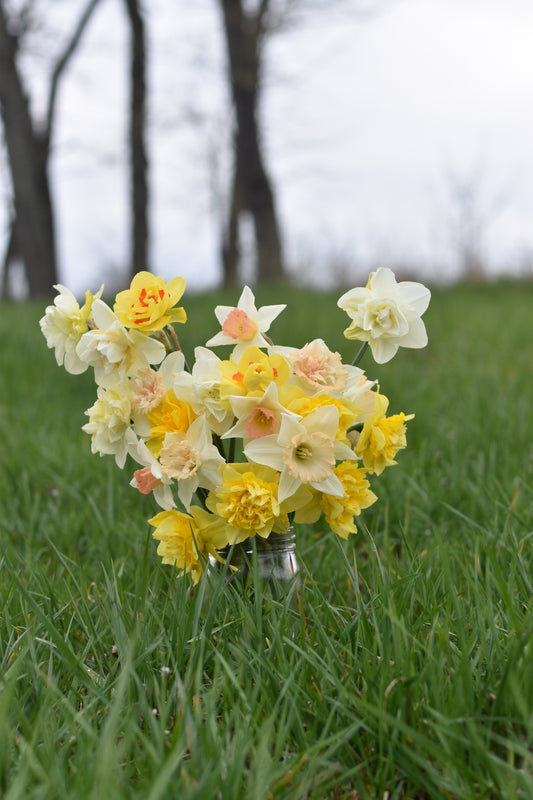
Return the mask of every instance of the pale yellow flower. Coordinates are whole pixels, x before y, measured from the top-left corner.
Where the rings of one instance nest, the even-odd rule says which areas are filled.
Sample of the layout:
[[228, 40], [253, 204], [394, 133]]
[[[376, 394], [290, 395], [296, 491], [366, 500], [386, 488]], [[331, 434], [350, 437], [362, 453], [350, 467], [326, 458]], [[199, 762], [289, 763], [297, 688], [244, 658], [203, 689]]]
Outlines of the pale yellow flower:
[[385, 416], [389, 402], [386, 397], [375, 392], [376, 409], [374, 415], [365, 421], [364, 425], [355, 445], [355, 451], [358, 456], [362, 457], [364, 465], [368, 470], [378, 475], [382, 473], [385, 468], [396, 464], [395, 457], [398, 451], [406, 447], [406, 431], [405, 422], [413, 418], [414, 414], [408, 415], [402, 413], [387, 417]]
[[83, 334], [77, 346], [76, 351], [81, 360], [93, 367], [97, 384], [105, 386], [112, 386], [152, 364], [159, 364], [165, 356], [165, 349], [162, 343], [136, 330], [129, 331], [120, 322], [112, 310], [102, 300], [96, 299], [92, 307], [92, 315], [96, 327]]
[[59, 293], [54, 300], [54, 305], [46, 307], [45, 314], [40, 321], [41, 330], [46, 339], [48, 347], [54, 349], [56, 360], [59, 366], [63, 365], [69, 374], [80, 374], [86, 371], [89, 365], [76, 353], [76, 348], [83, 334], [89, 330], [88, 322], [91, 312], [93, 301], [99, 298], [103, 288], [103, 286], [94, 297], [90, 291], [86, 292], [86, 302], [81, 309], [72, 291], [60, 284], [53, 286]]
[[97, 400], [93, 406], [85, 412], [89, 417], [89, 422], [82, 426], [82, 430], [92, 436], [91, 451], [95, 453], [114, 455], [118, 467], [123, 468], [127, 454], [137, 447], [137, 437], [131, 427], [131, 399], [126, 385], [124, 385], [113, 389], [105, 389], [99, 385], [97, 392]]
[[333, 471], [337, 459], [355, 459], [356, 457], [351, 448], [336, 439], [339, 423], [339, 411], [334, 405], [326, 405], [315, 410], [299, 421], [294, 417], [283, 414], [279, 433], [253, 440], [244, 449], [244, 453], [250, 461], [266, 465], [280, 472], [279, 491], [280, 502], [292, 496], [302, 484], [307, 484], [320, 491], [339, 495], [343, 495], [343, 487]]
[[352, 320], [350, 325], [344, 332], [345, 338], [369, 342], [376, 363], [385, 363], [393, 357], [400, 346], [411, 348], [420, 348], [426, 346], [427, 342], [426, 328], [420, 317], [427, 309], [430, 299], [430, 292], [423, 284], [407, 281], [397, 283], [393, 272], [389, 269], [381, 268], [371, 274], [366, 288], [355, 288], [345, 293], [338, 301], [338, 306], [345, 311]]
[[233, 412], [227, 403], [222, 404], [220, 396], [221, 373], [219, 368], [220, 360], [216, 355], [206, 348], [198, 346], [195, 350], [195, 360], [190, 373], [183, 369], [176, 374], [173, 383], [174, 392], [179, 399], [187, 401], [197, 415], [205, 415], [213, 432], [221, 436], [231, 425], [233, 421]]
[[175, 277], [166, 284], [163, 278], [155, 276], [148, 271], [141, 271], [135, 275], [128, 289], [118, 293], [115, 299], [114, 311], [121, 323], [126, 327], [147, 333], [161, 330], [166, 324], [186, 322], [186, 313], [183, 308], [173, 308], [181, 298], [185, 290], [186, 282], [182, 277]]

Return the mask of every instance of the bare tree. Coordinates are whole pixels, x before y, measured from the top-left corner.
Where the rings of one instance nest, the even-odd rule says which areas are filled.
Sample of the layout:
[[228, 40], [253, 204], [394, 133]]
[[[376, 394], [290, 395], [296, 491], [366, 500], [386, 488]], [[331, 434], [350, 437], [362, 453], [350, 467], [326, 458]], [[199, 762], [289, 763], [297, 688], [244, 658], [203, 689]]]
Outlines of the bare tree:
[[23, 261], [30, 297], [51, 294], [53, 284], [57, 282], [57, 263], [53, 209], [48, 170], [58, 90], [61, 80], [94, 11], [100, 0], [88, 0], [62, 52], [56, 60], [50, 75], [45, 115], [42, 121], [32, 120], [27, 91], [16, 61], [20, 45], [27, 30], [24, 14], [17, 22], [8, 16], [5, 0], [0, 0], [0, 109], [11, 175], [13, 198], [13, 212], [9, 239], [3, 270], [7, 270], [16, 254]]
[[483, 279], [486, 273], [487, 261], [485, 241], [490, 228], [507, 203], [507, 192], [503, 187], [494, 193], [487, 185], [485, 165], [480, 162], [464, 173], [448, 169], [447, 178], [450, 209], [448, 224], [452, 247], [456, 255], [460, 274], [467, 279], [474, 281]]
[[238, 220], [242, 211], [248, 211], [253, 219], [257, 258], [257, 282], [264, 283], [281, 279], [284, 274], [281, 238], [272, 185], [264, 163], [258, 120], [258, 105], [262, 82], [262, 47], [267, 27], [266, 22], [271, 0], [260, 0], [252, 11], [244, 0], [220, 0], [228, 58], [228, 71], [235, 112], [234, 171], [227, 227], [223, 247], [223, 256], [226, 284], [236, 280]]
[[125, 0], [131, 31], [130, 56], [130, 123], [129, 127], [130, 171], [131, 223], [132, 227], [130, 239], [132, 250], [130, 264], [131, 276], [147, 268], [148, 260], [149, 231], [148, 222], [148, 202], [149, 198], [147, 176], [148, 163], [145, 143], [146, 101], [146, 83], [145, 79], [146, 61], [146, 50], [144, 22], [138, 0]]

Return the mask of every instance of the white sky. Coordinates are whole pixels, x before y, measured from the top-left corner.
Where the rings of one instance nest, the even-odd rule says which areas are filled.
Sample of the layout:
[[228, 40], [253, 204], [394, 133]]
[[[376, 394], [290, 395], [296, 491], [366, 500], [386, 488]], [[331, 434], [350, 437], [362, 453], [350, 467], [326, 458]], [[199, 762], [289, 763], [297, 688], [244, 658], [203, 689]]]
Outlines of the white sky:
[[[451, 177], [475, 186], [475, 211], [486, 215], [482, 244], [491, 272], [513, 271], [533, 260], [533, 2], [525, 0], [384, 0], [382, 13], [371, 18], [317, 11], [309, 14], [306, 24], [277, 35], [269, 44], [263, 107], [268, 167], [275, 181], [287, 253], [293, 268], [310, 281], [323, 282], [349, 270], [359, 280], [371, 267], [410, 264], [427, 280], [455, 274], [451, 220], [458, 207], [452, 202]], [[152, 203], [152, 270], [166, 277], [183, 274], [191, 287], [216, 284], [218, 277], [216, 191], [207, 161], [216, 162], [221, 187], [227, 159], [230, 120], [223, 77], [224, 59], [217, 9], [213, 1], [150, 0], [148, 20], [152, 53], [150, 128]], [[128, 220], [125, 139], [126, 76], [125, 55], [127, 29], [120, 0], [104, 0], [94, 19], [61, 93], [52, 175], [57, 207], [62, 281], [78, 292], [96, 286], [105, 271], [122, 267], [126, 261]], [[8, 190], [5, 164], [0, 171], [2, 197]], [[0, 231], [5, 227], [4, 209], [0, 207]], [[33, 70], [32, 86], [39, 85]]]

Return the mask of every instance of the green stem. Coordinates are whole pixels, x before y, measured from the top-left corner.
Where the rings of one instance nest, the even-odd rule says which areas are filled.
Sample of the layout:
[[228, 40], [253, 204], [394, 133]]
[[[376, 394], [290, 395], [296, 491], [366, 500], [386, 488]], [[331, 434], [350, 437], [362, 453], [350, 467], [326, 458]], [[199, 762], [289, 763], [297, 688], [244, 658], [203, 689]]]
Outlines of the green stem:
[[362, 358], [369, 345], [369, 341], [365, 341], [360, 348], [352, 362], [352, 366], [357, 366]]
[[208, 492], [204, 489], [200, 487], [195, 491], [196, 495], [200, 501], [201, 506], [206, 510], [207, 510], [206, 504], [206, 500]]
[[233, 463], [235, 459], [235, 456], [236, 438], [231, 438], [229, 444], [228, 463]]
[[191, 371], [188, 364], [187, 359], [180, 345], [177, 335], [173, 326], [169, 324], [167, 324], [164, 329], [166, 338], [168, 339], [171, 345], [171, 349], [177, 352], [182, 352], [184, 357], [184, 361], [185, 369], [190, 373]]

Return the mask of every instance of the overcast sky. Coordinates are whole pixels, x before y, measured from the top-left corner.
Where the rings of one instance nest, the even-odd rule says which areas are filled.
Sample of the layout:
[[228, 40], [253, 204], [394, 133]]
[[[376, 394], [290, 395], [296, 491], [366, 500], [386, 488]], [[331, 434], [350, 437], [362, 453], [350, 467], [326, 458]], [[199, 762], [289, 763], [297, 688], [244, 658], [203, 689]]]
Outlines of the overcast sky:
[[[267, 66], [262, 109], [268, 166], [275, 183], [288, 260], [298, 275], [316, 283], [349, 272], [357, 278], [376, 265], [397, 267], [410, 263], [427, 281], [456, 275], [457, 261], [454, 245], [457, 186], [473, 188], [473, 210], [483, 218], [481, 246], [492, 273], [515, 270], [533, 259], [533, 2], [521, 0], [384, 0], [379, 14], [308, 12], [305, 22], [271, 38], [266, 52]], [[221, 34], [214, 1], [151, 0], [146, 4], [151, 48], [150, 148], [152, 196], [152, 270], [167, 277], [181, 273], [192, 287], [218, 282], [218, 192], [223, 191], [230, 129]], [[52, 175], [57, 207], [62, 281], [77, 291], [93, 286], [106, 270], [125, 265], [128, 217], [125, 141], [126, 72], [125, 65], [126, 28], [121, 0], [103, 0], [61, 92]], [[0, 172], [4, 198], [8, 187], [5, 165]], [[31, 78], [38, 101], [39, 85], [34, 65]], [[1, 231], [6, 217], [0, 208]]]

